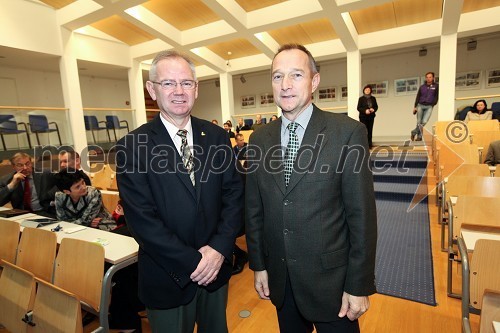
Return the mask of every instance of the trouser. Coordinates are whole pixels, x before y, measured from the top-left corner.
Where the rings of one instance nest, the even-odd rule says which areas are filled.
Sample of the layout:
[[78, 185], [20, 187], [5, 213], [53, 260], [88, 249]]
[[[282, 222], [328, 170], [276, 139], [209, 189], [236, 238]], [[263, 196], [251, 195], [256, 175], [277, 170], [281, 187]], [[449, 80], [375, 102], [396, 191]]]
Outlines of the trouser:
[[214, 292], [209, 292], [204, 288], [199, 287], [195, 296], [192, 301], [185, 305], [170, 309], [147, 309], [150, 324], [152, 333], [190, 333], [194, 331], [194, 326], [196, 321], [198, 333], [228, 333], [227, 327], [226, 312], [228, 293], [228, 284], [226, 284]]
[[287, 275], [287, 280], [285, 290], [284, 302], [281, 308], [277, 309], [278, 320], [281, 333], [311, 333], [314, 327], [317, 333], [360, 333], [358, 320], [350, 321], [346, 316], [338, 320], [329, 322], [313, 322], [309, 321], [302, 316], [296, 305], [290, 282]]
[[422, 138], [423, 132], [423, 127], [426, 125], [430, 118], [432, 114], [433, 107], [432, 105], [428, 105], [418, 104], [417, 107], [417, 119], [416, 128], [411, 132], [412, 136], [416, 136], [418, 139]]
[[373, 146], [372, 137], [374, 122], [374, 118], [360, 118], [360, 122], [361, 122], [366, 126], [367, 130], [369, 147], [371, 148]]

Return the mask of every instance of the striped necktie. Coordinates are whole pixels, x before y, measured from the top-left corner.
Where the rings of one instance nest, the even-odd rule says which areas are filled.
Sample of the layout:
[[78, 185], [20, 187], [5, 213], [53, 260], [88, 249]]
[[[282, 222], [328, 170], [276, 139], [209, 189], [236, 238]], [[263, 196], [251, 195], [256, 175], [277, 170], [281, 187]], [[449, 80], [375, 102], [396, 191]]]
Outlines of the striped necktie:
[[299, 147], [299, 143], [298, 136], [295, 132], [299, 125], [295, 122], [291, 122], [287, 127], [289, 134], [289, 138], [285, 153], [284, 165], [285, 183], [287, 187], [292, 173], [293, 167], [294, 162], [298, 152]]
[[182, 141], [181, 142], [181, 146], [180, 151], [181, 149], [183, 163], [185, 167], [189, 174], [193, 186], [195, 185], [194, 164], [193, 160], [193, 156], [187, 142], [187, 130], [178, 130], [177, 135], [181, 137]]

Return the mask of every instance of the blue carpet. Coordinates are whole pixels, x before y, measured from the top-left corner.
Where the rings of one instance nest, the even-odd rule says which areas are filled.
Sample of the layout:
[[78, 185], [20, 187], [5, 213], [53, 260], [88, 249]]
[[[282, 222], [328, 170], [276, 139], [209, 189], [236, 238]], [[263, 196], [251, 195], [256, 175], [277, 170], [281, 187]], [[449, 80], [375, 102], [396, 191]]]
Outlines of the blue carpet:
[[410, 208], [413, 196], [417, 192], [426, 190], [426, 186], [419, 186], [417, 179], [425, 177], [426, 159], [419, 161], [410, 161], [406, 166], [410, 165], [408, 172], [401, 173], [394, 170], [398, 165], [393, 166], [383, 173], [374, 172], [378, 223], [378, 236], [376, 260], [376, 285], [378, 293], [410, 300], [430, 305], [436, 306], [433, 272], [429, 218], [426, 198]]

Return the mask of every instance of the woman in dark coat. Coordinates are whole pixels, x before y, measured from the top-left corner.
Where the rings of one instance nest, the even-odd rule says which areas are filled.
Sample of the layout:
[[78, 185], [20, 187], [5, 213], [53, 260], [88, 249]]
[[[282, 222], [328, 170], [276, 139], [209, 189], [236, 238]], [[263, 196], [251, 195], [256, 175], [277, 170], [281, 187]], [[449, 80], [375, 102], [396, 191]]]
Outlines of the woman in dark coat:
[[367, 127], [369, 147], [372, 148], [373, 145], [372, 140], [372, 136], [375, 113], [378, 109], [378, 105], [376, 99], [372, 94], [372, 89], [370, 85], [368, 85], [363, 88], [363, 95], [359, 98], [357, 108], [359, 112], [359, 120]]

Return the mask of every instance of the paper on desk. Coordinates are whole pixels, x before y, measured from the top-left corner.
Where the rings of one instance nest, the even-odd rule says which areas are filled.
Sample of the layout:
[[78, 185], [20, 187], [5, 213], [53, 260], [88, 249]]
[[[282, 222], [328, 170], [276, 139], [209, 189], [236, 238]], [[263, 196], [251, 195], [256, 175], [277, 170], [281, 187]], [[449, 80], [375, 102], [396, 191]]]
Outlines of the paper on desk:
[[101, 238], [97, 238], [92, 241], [101, 245], [104, 246], [105, 246], [109, 244], [109, 241], [107, 239]]

